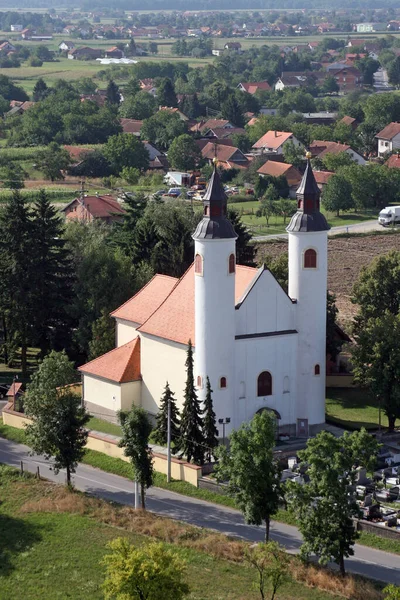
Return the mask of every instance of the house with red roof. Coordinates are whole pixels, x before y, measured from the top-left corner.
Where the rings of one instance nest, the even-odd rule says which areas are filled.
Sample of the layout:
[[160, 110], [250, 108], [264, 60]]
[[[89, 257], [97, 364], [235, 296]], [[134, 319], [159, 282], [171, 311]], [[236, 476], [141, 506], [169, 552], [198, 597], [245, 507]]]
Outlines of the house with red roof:
[[143, 120], [138, 120], [126, 118], [120, 118], [119, 120], [123, 130], [123, 133], [129, 133], [135, 135], [136, 137], [140, 137], [141, 128], [143, 124]]
[[290, 141], [298, 148], [304, 148], [303, 144], [294, 136], [292, 132], [286, 132], [271, 130], [266, 133], [251, 147], [254, 154], [265, 154], [269, 153], [283, 155], [284, 151], [284, 144]]
[[66, 220], [71, 221], [76, 221], [91, 222], [95, 220], [100, 220], [101, 222], [110, 223], [123, 220], [126, 212], [118, 201], [109, 195], [101, 195], [88, 196], [86, 195], [82, 198], [78, 197], [73, 200], [63, 208]]
[[271, 87], [267, 81], [263, 81], [259, 82], [242, 82], [238, 84], [237, 89], [242, 90], [240, 91], [246, 92], [253, 95], [254, 94], [258, 91], [267, 91], [271, 90]]
[[291, 164], [271, 160], [267, 160], [258, 170], [257, 173], [262, 176], [270, 176], [275, 177], [284, 176], [288, 182], [289, 188], [289, 194], [291, 198], [296, 198], [296, 193], [302, 178], [300, 171]]
[[396, 154], [392, 154], [389, 158], [385, 163], [386, 166], [390, 168], [400, 168], [400, 154], [398, 153]]
[[400, 147], [400, 123], [396, 122], [392, 122], [389, 124], [375, 136], [378, 141], [378, 156], [383, 157], [386, 153], [390, 153]]
[[328, 154], [338, 154], [343, 152], [349, 155], [357, 164], [364, 165], [366, 162], [363, 156], [346, 144], [342, 144], [337, 142], [331, 141], [314, 140], [310, 145], [309, 149], [313, 157], [317, 157], [322, 158]]
[[217, 159], [219, 166], [225, 169], [247, 169], [251, 163], [239, 148], [230, 145], [216, 144], [209, 142], [201, 149], [202, 156], [210, 165]]
[[216, 165], [203, 200], [203, 216], [194, 233], [194, 262], [180, 278], [157, 274], [131, 298], [111, 314], [116, 326], [116, 348], [80, 367], [83, 383], [83, 400], [90, 413], [115, 421], [118, 409], [128, 410], [132, 405], [141, 406], [152, 418], [158, 413], [161, 399], [167, 381], [175, 395], [178, 408], [182, 408], [186, 376], [187, 347], [190, 339], [194, 352], [194, 383], [200, 403], [204, 403], [208, 377], [213, 391], [213, 404], [217, 420], [230, 418], [225, 430], [227, 434], [262, 411], [268, 411], [276, 423], [278, 433], [306, 437], [322, 428], [325, 418], [326, 313], [327, 273], [327, 223], [319, 208], [320, 193], [309, 160], [297, 191], [297, 211], [287, 228], [289, 243], [289, 293], [285, 292], [268, 269], [236, 264], [236, 233], [227, 215], [227, 198]]

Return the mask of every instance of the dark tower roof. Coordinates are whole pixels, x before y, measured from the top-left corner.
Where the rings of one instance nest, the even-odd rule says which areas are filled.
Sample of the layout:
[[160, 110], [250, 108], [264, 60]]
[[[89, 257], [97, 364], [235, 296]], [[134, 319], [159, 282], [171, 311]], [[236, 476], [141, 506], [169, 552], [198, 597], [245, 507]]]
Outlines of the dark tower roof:
[[203, 218], [198, 225], [193, 235], [193, 239], [236, 239], [237, 235], [231, 223], [227, 217], [227, 197], [223, 188], [216, 166], [215, 161], [213, 173], [207, 187], [203, 200], [204, 205]]
[[301, 182], [296, 194], [297, 198], [297, 211], [293, 216], [286, 230], [289, 232], [309, 232], [326, 231], [330, 229], [325, 217], [320, 211], [320, 191], [316, 182], [310, 162], [310, 158], [307, 154], [307, 165]]

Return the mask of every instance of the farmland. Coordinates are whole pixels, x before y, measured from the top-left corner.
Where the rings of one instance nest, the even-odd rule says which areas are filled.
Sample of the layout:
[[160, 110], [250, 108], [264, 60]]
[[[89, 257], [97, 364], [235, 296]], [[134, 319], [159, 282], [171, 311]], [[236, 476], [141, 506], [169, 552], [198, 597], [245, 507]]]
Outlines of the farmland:
[[[328, 287], [337, 297], [336, 303], [340, 313], [340, 321], [344, 323], [349, 322], [354, 316], [357, 310], [356, 306], [352, 304], [350, 299], [353, 285], [357, 279], [362, 267], [368, 265], [374, 257], [388, 252], [394, 249], [400, 251], [400, 235], [393, 233], [383, 233], [385, 234], [342, 236], [328, 238]], [[258, 259], [261, 263], [265, 255], [278, 256], [287, 251], [287, 241], [271, 242], [258, 245]]]

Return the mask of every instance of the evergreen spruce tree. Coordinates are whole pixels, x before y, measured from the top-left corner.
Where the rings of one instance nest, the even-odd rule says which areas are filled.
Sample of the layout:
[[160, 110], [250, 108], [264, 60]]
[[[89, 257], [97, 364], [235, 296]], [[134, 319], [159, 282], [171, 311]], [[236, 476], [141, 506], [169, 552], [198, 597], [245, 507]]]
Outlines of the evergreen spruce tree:
[[172, 107], [177, 107], [178, 105], [177, 97], [174, 88], [172, 81], [167, 76], [161, 80], [159, 85], [157, 88], [157, 101], [159, 106]]
[[244, 127], [245, 123], [243, 113], [234, 95], [232, 94], [222, 103], [221, 110], [224, 119], [226, 119], [237, 127]]
[[43, 79], [39, 78], [36, 83], [33, 89], [33, 101], [36, 102], [43, 100], [48, 96], [50, 91], [47, 85]]
[[43, 356], [51, 349], [58, 349], [65, 348], [68, 344], [71, 322], [68, 312], [72, 297], [72, 286], [73, 280], [72, 265], [70, 261], [63, 237], [63, 224], [58, 212], [51, 203], [44, 190], [41, 190], [32, 212], [31, 228], [32, 232], [30, 238], [31, 243], [30, 254], [33, 266], [30, 278], [32, 290], [31, 298], [32, 306], [31, 320], [33, 341], [40, 347]]
[[218, 444], [218, 430], [216, 427], [216, 416], [213, 409], [212, 392], [210, 381], [207, 375], [206, 384], [206, 396], [204, 404], [203, 433], [206, 447], [206, 461], [209, 462], [214, 454], [213, 450]]
[[186, 456], [188, 463], [192, 460], [196, 464], [202, 465], [204, 462], [204, 454], [205, 450], [202, 423], [200, 403], [195, 390], [193, 370], [193, 351], [191, 341], [189, 339], [188, 346], [186, 363], [187, 375], [186, 386], [184, 392], [184, 403], [181, 417], [180, 436], [180, 448], [182, 455]]
[[165, 388], [160, 404], [160, 408], [156, 418], [156, 427], [153, 433], [153, 439], [155, 443], [163, 446], [167, 445], [168, 410], [168, 403], [170, 403], [171, 431], [171, 440], [175, 443], [171, 451], [175, 454], [179, 449], [179, 442], [180, 428], [179, 413], [174, 396], [174, 394], [170, 389], [168, 382], [167, 381]]
[[31, 324], [32, 314], [31, 303], [33, 270], [31, 224], [28, 206], [25, 200], [18, 191], [14, 191], [11, 197], [0, 214], [0, 309], [3, 319], [3, 327], [7, 332], [8, 344], [21, 346], [21, 367], [24, 377], [27, 371], [27, 350], [31, 337]]
[[110, 80], [107, 87], [106, 91], [107, 101], [110, 104], [118, 107], [121, 101], [121, 97], [118, 86], [117, 85], [113, 80]]

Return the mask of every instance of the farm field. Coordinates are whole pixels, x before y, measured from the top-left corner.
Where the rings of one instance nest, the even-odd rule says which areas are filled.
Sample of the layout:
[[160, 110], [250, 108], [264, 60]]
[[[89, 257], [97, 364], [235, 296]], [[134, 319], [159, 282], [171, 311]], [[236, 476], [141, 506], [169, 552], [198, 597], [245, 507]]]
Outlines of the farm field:
[[[259, 217], [255, 214], [260, 205], [259, 201], [255, 200], [254, 201], [239, 203], [232, 202], [228, 205], [238, 211], [241, 216], [242, 221], [247, 225], [254, 235], [272, 235], [286, 232], [285, 228], [290, 220], [289, 216], [285, 221], [282, 216], [276, 215], [270, 217], [268, 227], [265, 217]], [[376, 211], [367, 210], [356, 213], [344, 213], [338, 217], [334, 213], [326, 211], [322, 206], [321, 210], [325, 215], [330, 226], [344, 226], [377, 218]]]
[[[382, 234], [354, 235], [330, 237], [328, 241], [328, 287], [336, 296], [336, 303], [339, 310], [339, 318], [344, 325], [352, 320], [357, 311], [357, 307], [351, 303], [350, 299], [353, 285], [358, 277], [362, 267], [368, 265], [374, 257], [388, 252], [394, 249], [400, 251], [400, 234], [387, 232]], [[257, 244], [258, 250], [257, 258], [259, 262], [263, 262], [263, 257], [267, 255], [278, 256], [287, 251], [287, 240], [277, 241]]]
[[[5, 467], [0, 467], [2, 506], [0, 521], [2, 533], [0, 548], [2, 555], [0, 574], [1, 600], [15, 600], [15, 598], [51, 600], [66, 598], [99, 600], [104, 597], [101, 587], [105, 572], [100, 563], [107, 550], [107, 543], [117, 537], [127, 537], [130, 542], [140, 546], [158, 538], [176, 542], [167, 544], [187, 565], [186, 578], [191, 588], [190, 600], [250, 600], [259, 598], [259, 591], [252, 591], [255, 572], [240, 561], [240, 543], [236, 541], [229, 544], [225, 537], [197, 529], [125, 507], [114, 506], [26, 476], [20, 477], [16, 471]], [[278, 592], [281, 600], [297, 599], [326, 600], [339, 597], [291, 580]], [[204, 585], [204, 579], [212, 576], [213, 585]], [[222, 560], [222, 555], [233, 560]], [[60, 545], [60, 539], [69, 541]], [[381, 597], [375, 592], [373, 598]]]

